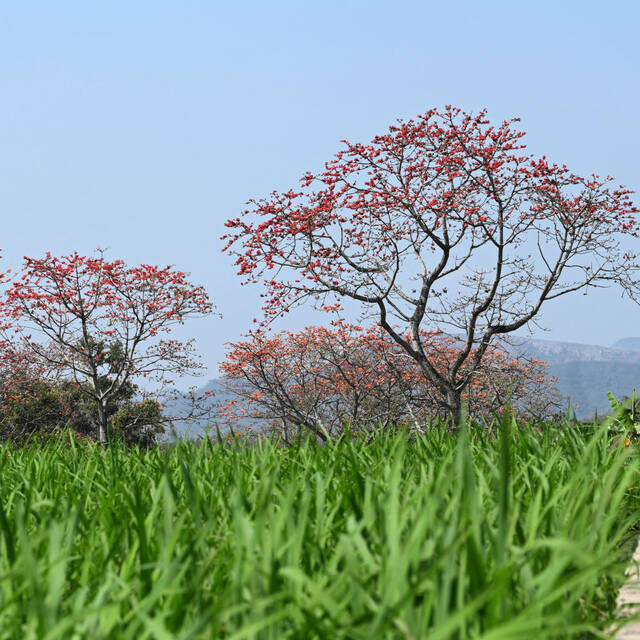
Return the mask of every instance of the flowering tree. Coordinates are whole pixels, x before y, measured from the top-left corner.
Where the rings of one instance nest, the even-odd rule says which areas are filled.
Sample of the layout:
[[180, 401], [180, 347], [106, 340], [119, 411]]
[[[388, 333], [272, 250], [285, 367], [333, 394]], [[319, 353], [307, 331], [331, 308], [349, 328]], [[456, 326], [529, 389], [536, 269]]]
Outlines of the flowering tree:
[[[299, 189], [273, 193], [270, 198], [254, 201], [241, 217], [227, 221], [226, 250], [234, 255], [244, 282], [265, 281], [264, 322], [308, 300], [326, 311], [338, 311], [346, 299], [360, 304], [419, 365], [427, 379], [437, 388], [455, 423], [459, 422], [462, 396], [491, 344], [535, 319], [544, 302], [587, 288], [617, 284], [633, 299], [638, 301], [637, 257], [621, 251], [619, 240], [626, 235], [638, 237], [635, 208], [627, 188], [609, 188], [612, 178], [582, 177], [557, 164], [524, 153], [523, 133], [513, 128], [517, 118], [491, 127], [484, 110], [474, 117], [448, 105], [443, 112], [433, 109], [413, 120], [402, 122], [368, 144], [348, 143], [318, 174], [306, 173]], [[439, 370], [423, 343], [420, 330], [429, 326], [463, 338], [463, 346], [445, 371]]]
[[[269, 337], [262, 331], [250, 333], [247, 340], [233, 344], [220, 368], [235, 396], [222, 410], [222, 416], [233, 423], [249, 417], [265, 423], [288, 441], [306, 428], [323, 440], [342, 431], [346, 422], [352, 430], [368, 431], [404, 422], [419, 431], [441, 410], [441, 398], [415, 361], [379, 325], [365, 329], [338, 321], [333, 328], [309, 327], [297, 333], [285, 331]], [[539, 361], [516, 360], [490, 347], [462, 397], [472, 417], [489, 419], [498, 414], [509, 397], [522, 416], [545, 416], [558, 407], [559, 395], [553, 388], [555, 380], [546, 374], [546, 365]], [[461, 346], [437, 332], [421, 332], [421, 339], [427, 353], [439, 371], [445, 371], [458, 354]]]
[[212, 313], [213, 306], [203, 288], [189, 284], [185, 274], [168, 266], [164, 268], [148, 265], [127, 268], [122, 260], [106, 261], [100, 249], [96, 258], [75, 254], [58, 258], [48, 253], [44, 259], [25, 258], [21, 277], [11, 283], [3, 303], [5, 316], [18, 326], [18, 338], [5, 342], [6, 362], [13, 361], [13, 367], [26, 360], [43, 370], [69, 376], [96, 405], [98, 418], [97, 430], [100, 442], [107, 442], [108, 407], [134, 377], [150, 378], [163, 385], [171, 383], [170, 377], [196, 373], [201, 366], [194, 356], [193, 340], [182, 342], [161, 337], [187, 317]]
[[387, 353], [382, 349], [374, 350], [375, 335], [359, 336], [350, 326], [339, 326], [334, 330], [323, 327], [308, 327], [299, 333], [283, 332], [268, 338], [262, 331], [251, 334], [248, 340], [234, 344], [220, 368], [236, 398], [223, 407], [222, 416], [233, 421], [247, 416], [266, 422], [288, 440], [303, 429], [309, 429], [321, 440], [340, 430], [344, 421], [351, 423], [354, 429], [385, 424], [405, 413], [406, 399], [402, 378], [393, 379], [382, 374], [382, 363]]

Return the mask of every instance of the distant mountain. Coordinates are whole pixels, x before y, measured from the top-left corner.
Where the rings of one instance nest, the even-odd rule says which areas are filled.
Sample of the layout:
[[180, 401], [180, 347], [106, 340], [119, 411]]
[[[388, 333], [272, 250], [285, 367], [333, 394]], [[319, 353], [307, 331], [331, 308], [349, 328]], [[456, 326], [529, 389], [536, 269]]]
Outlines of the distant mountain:
[[640, 350], [640, 337], [628, 337], [617, 341], [613, 346], [615, 348], [635, 350]]
[[[218, 409], [234, 398], [236, 396], [226, 389], [226, 380], [221, 378], [215, 378], [210, 380], [204, 385], [196, 390], [196, 395], [202, 395], [206, 392], [210, 392], [210, 405]], [[215, 434], [216, 426], [215, 411], [213, 420], [205, 419], [186, 421], [178, 421], [174, 423], [175, 432], [180, 436], [188, 435], [192, 439], [196, 439], [202, 436], [209, 429]], [[189, 402], [186, 392], [181, 399], [166, 406], [165, 415], [170, 416], [185, 416], [189, 410]], [[242, 427], [260, 428], [257, 421], [248, 416], [242, 422]], [[218, 427], [222, 433], [226, 433], [229, 429], [219, 421]]]
[[[199, 419], [201, 420], [181, 421], [175, 421], [174, 426], [176, 433], [180, 436], [184, 436], [188, 434], [191, 439], [197, 439], [205, 433], [208, 428], [212, 428], [215, 433], [215, 427], [209, 420]], [[222, 406], [232, 398], [232, 394], [228, 393], [224, 387], [224, 380], [220, 379], [211, 379], [204, 385], [196, 390], [196, 394], [200, 395], [210, 391], [212, 404], [218, 407]], [[189, 403], [188, 396], [185, 392], [177, 401], [167, 404], [165, 411], [165, 415], [170, 416], [183, 416], [189, 413]]]
[[606, 392], [611, 391], [618, 400], [625, 396], [630, 396], [634, 390], [640, 391], [640, 364], [636, 363], [621, 364], [615, 361], [576, 361], [567, 363], [551, 365], [550, 372], [558, 378], [557, 388], [564, 397], [571, 398], [572, 405], [579, 404], [575, 414], [581, 419], [591, 418], [596, 410], [599, 416], [611, 413], [611, 407]]
[[[604, 415], [612, 411], [606, 394], [611, 390], [617, 399], [630, 395], [635, 390], [640, 391], [640, 337], [630, 337], [621, 339], [612, 347], [511, 336], [508, 350], [515, 356], [522, 356], [546, 361], [550, 366], [549, 373], [558, 378], [557, 389], [574, 408], [577, 404], [576, 414], [579, 419], [590, 419], [596, 410], [599, 415]], [[234, 396], [224, 389], [224, 379], [212, 379], [199, 389], [198, 394], [210, 390], [216, 403], [221, 406]], [[196, 421], [188, 425], [176, 423], [176, 431], [183, 436], [189, 426], [189, 437], [196, 438], [202, 435], [211, 424], [204, 421]], [[168, 413], [184, 411], [187, 405], [185, 401], [172, 406]], [[246, 426], [256, 427], [256, 422], [247, 416]]]
[[[640, 363], [640, 352], [631, 348], [608, 347], [569, 342], [525, 338], [514, 336], [509, 339], [513, 344], [509, 350], [517, 354], [523, 353], [531, 357], [542, 359], [552, 365], [572, 362], [605, 361], [624, 363]], [[626, 338], [618, 342], [623, 342], [627, 340], [633, 340], [633, 338]]]
[[513, 338], [513, 345], [509, 350], [516, 355], [522, 355], [545, 361], [550, 365], [550, 373], [558, 378], [557, 389], [574, 407], [577, 403], [576, 414], [579, 419], [587, 419], [593, 416], [596, 409], [599, 416], [612, 412], [606, 393], [611, 390], [616, 398], [630, 395], [635, 390], [640, 390], [640, 338], [625, 338], [619, 341], [612, 347], [546, 340], [519, 338]]

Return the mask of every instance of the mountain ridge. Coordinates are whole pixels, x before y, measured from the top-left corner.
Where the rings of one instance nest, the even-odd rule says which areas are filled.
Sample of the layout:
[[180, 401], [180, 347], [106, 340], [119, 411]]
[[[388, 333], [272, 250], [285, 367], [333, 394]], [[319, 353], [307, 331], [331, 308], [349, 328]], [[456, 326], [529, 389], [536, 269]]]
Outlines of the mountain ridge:
[[599, 416], [612, 412], [607, 394], [610, 390], [617, 399], [631, 395], [636, 389], [640, 389], [640, 337], [630, 337], [619, 340], [609, 347], [598, 345], [516, 336], [510, 336], [511, 345], [505, 345], [506, 349], [515, 356], [529, 357], [545, 361], [549, 366], [549, 373], [558, 378], [557, 388], [561, 395], [574, 407], [578, 418], [584, 420], [592, 418], [597, 410]]

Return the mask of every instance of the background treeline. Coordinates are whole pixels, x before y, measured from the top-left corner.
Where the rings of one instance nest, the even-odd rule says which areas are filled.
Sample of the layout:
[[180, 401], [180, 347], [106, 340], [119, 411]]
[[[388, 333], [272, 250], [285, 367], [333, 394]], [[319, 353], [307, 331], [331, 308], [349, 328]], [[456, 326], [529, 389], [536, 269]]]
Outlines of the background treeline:
[[[22, 442], [34, 438], [45, 438], [69, 429], [79, 438], [96, 438], [99, 420], [97, 409], [86, 389], [86, 383], [79, 383], [69, 379], [49, 379], [25, 368], [18, 370], [5, 368], [0, 375], [0, 439], [4, 441]], [[167, 421], [159, 401], [151, 398], [137, 399], [137, 386], [129, 382], [119, 389], [118, 394], [111, 399], [107, 406], [111, 435], [127, 444], [137, 444], [147, 447], [154, 444], [159, 434], [163, 433]], [[101, 378], [99, 384], [105, 387], [108, 383], [107, 378]]]
[[[372, 434], [380, 428], [387, 430], [405, 427], [416, 433], [426, 430], [433, 419], [445, 416], [438, 394], [413, 360], [378, 326], [366, 328], [339, 322], [330, 327], [308, 327], [298, 332], [285, 331], [268, 336], [261, 332], [250, 333], [243, 341], [231, 345], [221, 369], [225, 379], [224, 393], [209, 398], [216, 409], [200, 422], [201, 429], [241, 432], [261, 431], [275, 435], [288, 443], [309, 432], [321, 442], [340, 436], [348, 426], [352, 433]], [[100, 418], [95, 401], [96, 391], [87, 387], [88, 383], [67, 378], [50, 378], [40, 370], [18, 362], [29, 362], [28, 357], [4, 368], [0, 377], [0, 439], [17, 441], [46, 436], [69, 428], [79, 437], [97, 438]], [[543, 361], [517, 358], [494, 348], [487, 353], [463, 396], [469, 418], [486, 425], [501, 415], [506, 402], [510, 401], [519, 420], [545, 420], [561, 410], [561, 398]], [[129, 444], [152, 445], [173, 426], [171, 419], [175, 403], [167, 408], [161, 398], [142, 397], [137, 386], [129, 381], [108, 401], [106, 409], [111, 437]], [[456, 341], [437, 332], [422, 332], [432, 360], [444, 370], [459, 353]], [[99, 378], [97, 392], [111, 384], [106, 375]], [[183, 410], [193, 401], [185, 397]], [[119, 348], [112, 346], [116, 358]]]

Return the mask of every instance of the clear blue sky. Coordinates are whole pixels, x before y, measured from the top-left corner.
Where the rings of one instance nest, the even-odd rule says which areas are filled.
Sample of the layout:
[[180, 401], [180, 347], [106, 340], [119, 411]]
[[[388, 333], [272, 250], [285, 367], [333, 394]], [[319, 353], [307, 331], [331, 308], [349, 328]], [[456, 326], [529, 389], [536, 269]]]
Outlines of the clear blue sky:
[[[260, 310], [259, 290], [241, 287], [230, 257], [220, 252], [224, 220], [238, 215], [247, 199], [294, 186], [305, 170], [316, 170], [340, 148], [340, 138], [367, 142], [395, 121], [450, 103], [472, 112], [487, 106], [492, 122], [519, 115], [529, 150], [569, 166], [578, 173], [610, 174], [634, 190], [640, 190], [640, 129], [639, 124], [640, 58], [637, 36], [640, 13], [636, 2], [401, 2], [198, 2], [194, 1], [58, 2], [3, 3], [0, 13], [0, 187], [2, 267], [19, 268], [23, 255], [90, 253], [97, 247], [109, 247], [108, 256], [130, 263], [172, 264], [192, 274], [191, 281], [205, 286], [225, 318], [192, 321], [180, 337], [195, 335], [210, 377], [216, 376], [226, 341], [237, 340]], [[607, 345], [624, 336], [640, 335], [640, 309], [611, 291], [549, 302], [541, 319], [549, 338]], [[278, 326], [295, 329], [327, 318], [299, 309]]]

